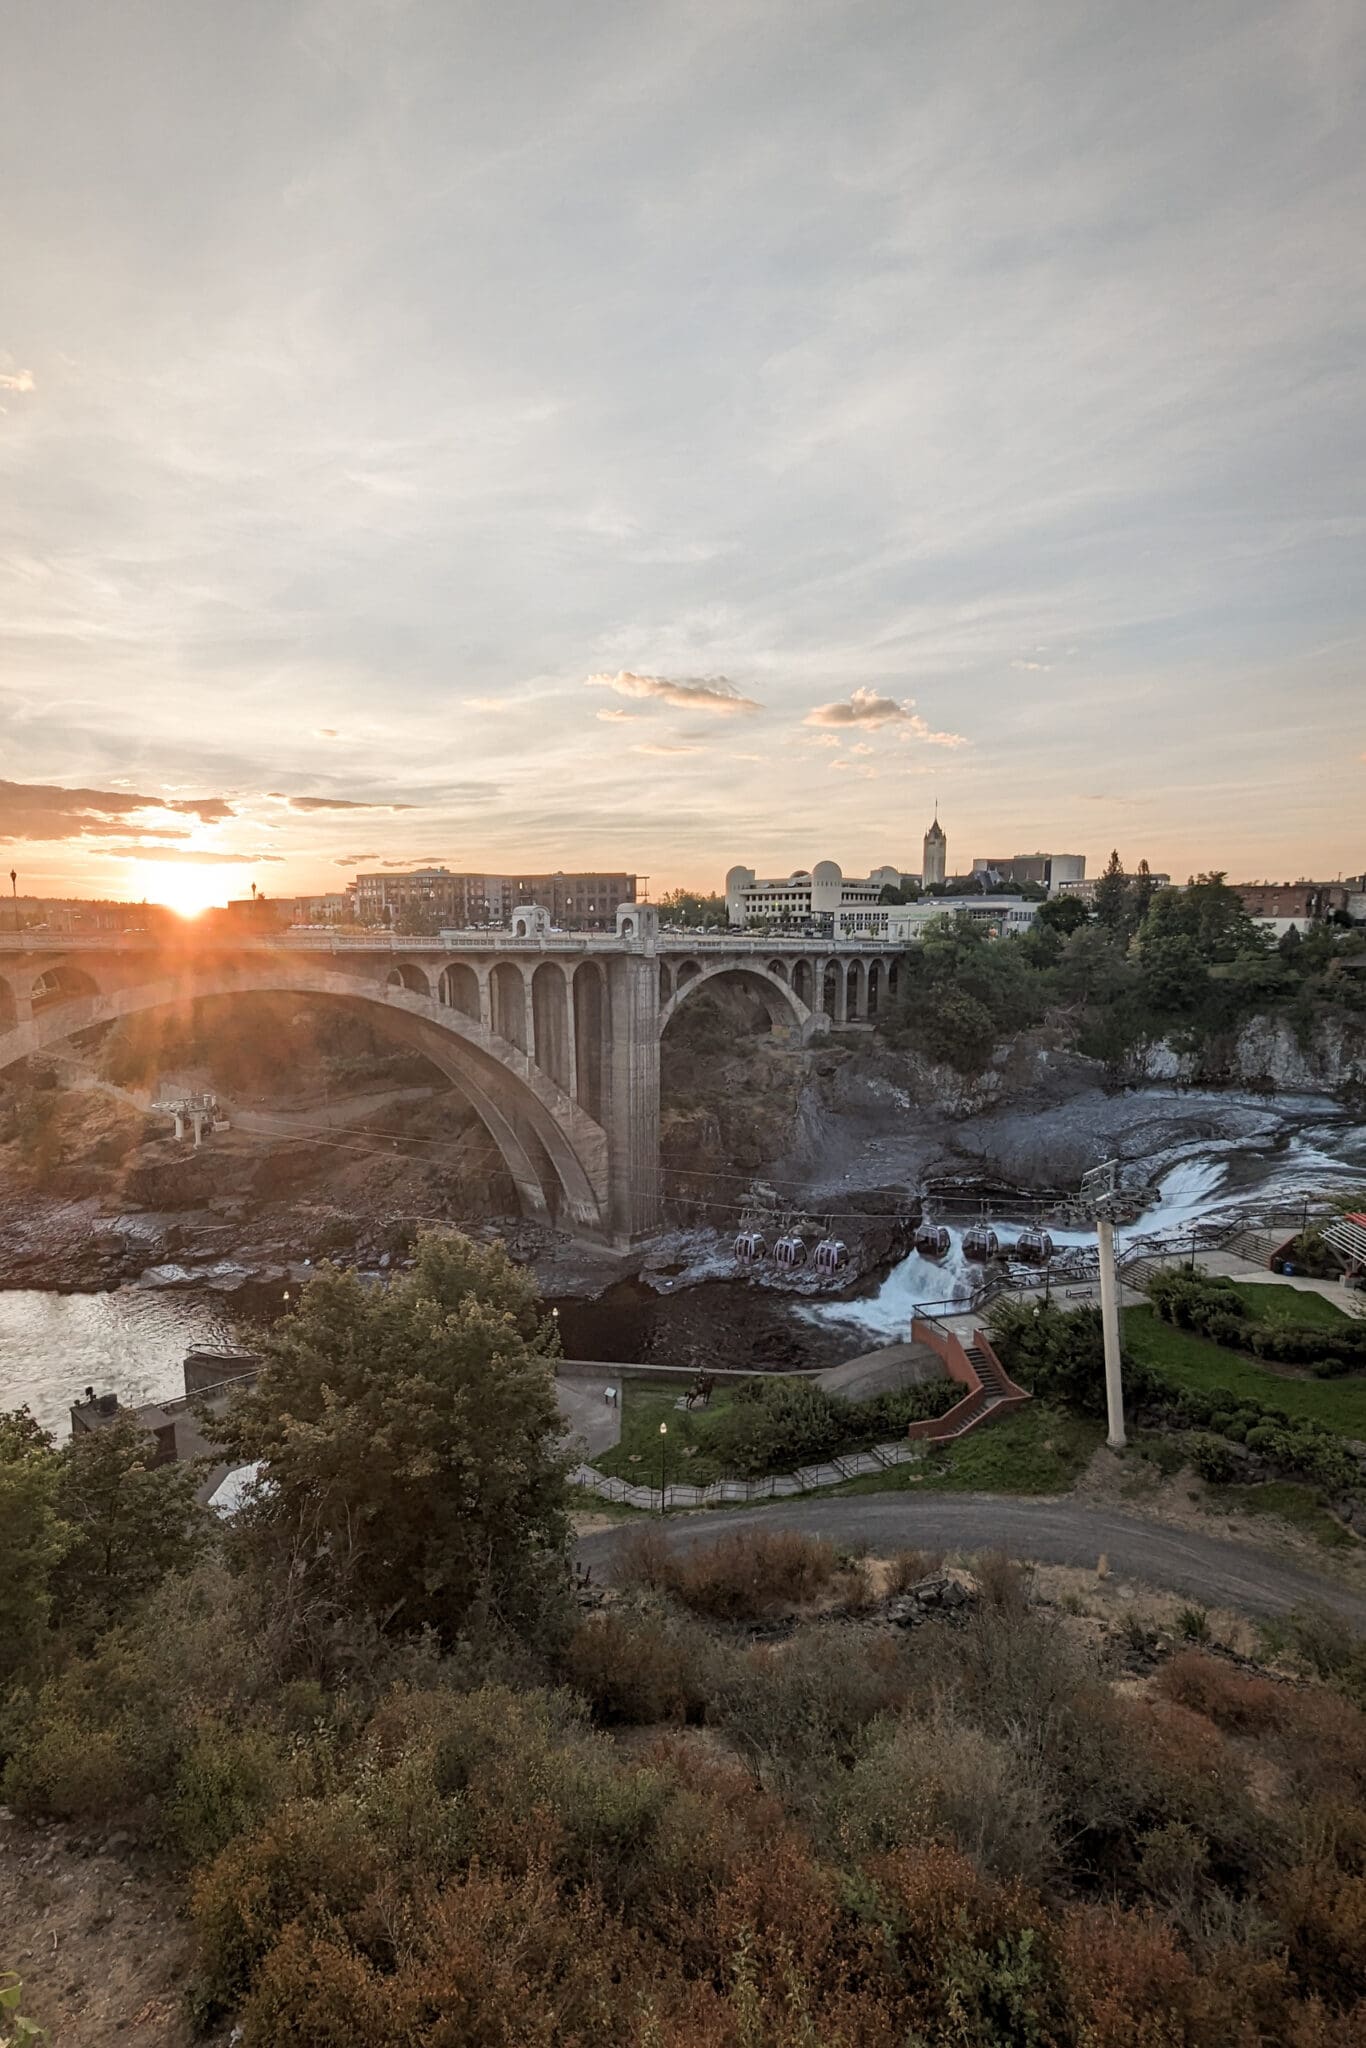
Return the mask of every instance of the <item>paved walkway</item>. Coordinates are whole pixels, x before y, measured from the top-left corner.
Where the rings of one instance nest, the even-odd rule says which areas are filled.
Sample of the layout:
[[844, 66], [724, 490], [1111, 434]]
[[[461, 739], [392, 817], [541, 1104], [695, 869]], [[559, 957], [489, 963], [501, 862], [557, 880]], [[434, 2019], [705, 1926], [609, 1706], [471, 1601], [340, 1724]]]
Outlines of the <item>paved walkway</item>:
[[[1094, 1569], [1103, 1554], [1113, 1576], [1172, 1591], [1197, 1603], [1272, 1616], [1317, 1603], [1335, 1611], [1366, 1633], [1366, 1596], [1251, 1547], [1062, 1499], [1026, 1500], [974, 1494], [896, 1495], [846, 1497], [662, 1518], [656, 1525], [670, 1544], [686, 1548], [736, 1529], [792, 1529], [887, 1554], [905, 1546], [969, 1552], [999, 1548], [1020, 1559]], [[579, 1538], [578, 1557], [601, 1573], [609, 1571], [614, 1553], [632, 1537], [631, 1523]]]
[[[601, 1381], [584, 1377], [557, 1376], [556, 1389], [560, 1412], [569, 1427], [571, 1441], [580, 1445], [588, 1462], [620, 1441], [622, 1395], [620, 1383], [605, 1372]], [[604, 1397], [607, 1385], [616, 1385], [618, 1398], [616, 1404], [609, 1404]]]
[[943, 1378], [943, 1362], [930, 1347], [913, 1341], [884, 1345], [815, 1374], [816, 1383], [828, 1391], [856, 1400], [863, 1400], [885, 1391], [895, 1391], [912, 1384]]

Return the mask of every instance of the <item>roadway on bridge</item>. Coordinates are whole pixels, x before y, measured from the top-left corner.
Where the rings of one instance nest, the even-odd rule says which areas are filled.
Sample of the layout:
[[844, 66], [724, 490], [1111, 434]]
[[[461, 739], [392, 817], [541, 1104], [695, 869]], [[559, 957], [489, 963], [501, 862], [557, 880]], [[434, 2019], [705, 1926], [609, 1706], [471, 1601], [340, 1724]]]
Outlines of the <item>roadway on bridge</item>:
[[[1274, 1617], [1315, 1603], [1331, 1608], [1359, 1629], [1366, 1630], [1366, 1598], [1337, 1582], [1288, 1564], [1273, 1553], [1064, 1499], [1027, 1500], [977, 1494], [913, 1496], [854, 1496], [775, 1504], [761, 1508], [671, 1516], [655, 1522], [671, 1545], [687, 1548], [739, 1529], [789, 1529], [886, 1556], [905, 1546], [969, 1553], [998, 1548], [1021, 1560], [1093, 1569], [1104, 1555], [1113, 1576], [1175, 1593], [1206, 1607], [1223, 1607]], [[577, 1555], [602, 1579], [636, 1528], [635, 1520], [579, 1537]]]

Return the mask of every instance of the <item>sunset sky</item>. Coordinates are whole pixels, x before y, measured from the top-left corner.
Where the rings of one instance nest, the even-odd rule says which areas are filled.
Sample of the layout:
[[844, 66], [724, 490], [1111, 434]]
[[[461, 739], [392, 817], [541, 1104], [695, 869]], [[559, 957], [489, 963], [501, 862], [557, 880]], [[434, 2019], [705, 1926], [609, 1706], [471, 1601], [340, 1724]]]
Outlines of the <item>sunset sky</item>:
[[969, 6], [961, 0], [306, 0], [8, 0], [0, 49], [0, 861], [24, 890], [194, 899], [339, 887], [358, 867], [436, 859], [458, 868], [625, 866], [670, 884], [716, 885], [735, 860], [775, 873], [819, 859], [913, 867], [937, 797], [953, 865], [1039, 847], [1258, 879], [1366, 868], [1366, 12], [1356, 0], [1060, 0]]

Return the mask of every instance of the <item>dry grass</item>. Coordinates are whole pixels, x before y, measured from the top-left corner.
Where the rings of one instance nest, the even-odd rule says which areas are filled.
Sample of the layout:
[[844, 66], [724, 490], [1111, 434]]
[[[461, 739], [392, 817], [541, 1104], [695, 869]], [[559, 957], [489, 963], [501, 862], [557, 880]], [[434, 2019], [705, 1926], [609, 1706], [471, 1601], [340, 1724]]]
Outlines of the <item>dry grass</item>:
[[[833, 1546], [820, 1540], [782, 1530], [737, 1531], [686, 1550], [672, 1550], [658, 1529], [641, 1529], [621, 1556], [615, 1573], [619, 1584], [641, 1586], [669, 1594], [694, 1613], [722, 1621], [754, 1620], [813, 1603], [828, 1592], [837, 1579], [851, 1576]], [[849, 1586], [853, 1604], [866, 1604], [863, 1574], [858, 1574], [858, 1584]]]

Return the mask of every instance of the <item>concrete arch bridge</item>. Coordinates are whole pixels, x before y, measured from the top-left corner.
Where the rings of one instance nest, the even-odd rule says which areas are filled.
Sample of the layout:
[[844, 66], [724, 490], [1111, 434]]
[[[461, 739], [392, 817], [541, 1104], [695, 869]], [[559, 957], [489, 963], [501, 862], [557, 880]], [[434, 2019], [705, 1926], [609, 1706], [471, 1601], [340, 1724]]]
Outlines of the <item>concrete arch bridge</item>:
[[557, 934], [539, 910], [517, 911], [510, 931], [446, 932], [435, 938], [407, 938], [385, 932], [297, 932], [226, 936], [189, 927], [172, 941], [152, 932], [80, 938], [44, 933], [0, 934], [0, 1070], [94, 1027], [204, 999], [263, 992], [308, 996], [382, 1015], [387, 1034], [430, 1059], [468, 1100], [501, 1150], [526, 1213], [623, 1246], [653, 1232], [659, 1215], [659, 1079], [661, 1038], [677, 1015], [708, 988], [745, 988], [764, 1005], [772, 1029], [804, 1044], [832, 1027], [863, 1022], [902, 997], [900, 950], [879, 944], [660, 933], [652, 907], [627, 905], [611, 934]]

